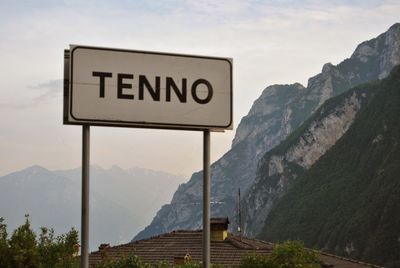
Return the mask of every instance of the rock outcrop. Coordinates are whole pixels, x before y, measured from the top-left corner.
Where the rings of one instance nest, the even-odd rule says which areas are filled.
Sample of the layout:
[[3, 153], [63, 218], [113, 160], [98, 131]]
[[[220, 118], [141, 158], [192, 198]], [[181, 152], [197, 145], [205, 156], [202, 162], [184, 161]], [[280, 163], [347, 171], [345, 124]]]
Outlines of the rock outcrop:
[[326, 102], [316, 112], [316, 113], [282, 143], [266, 154], [261, 161], [256, 179], [245, 198], [244, 203], [245, 218], [244, 221], [244, 230], [247, 236], [256, 236], [262, 229], [270, 211], [273, 206], [286, 192], [292, 184], [295, 179], [306, 171], [327, 152], [347, 131], [353, 122], [363, 105], [367, 104], [371, 94], [367, 94], [362, 88], [357, 90], [353, 90]]

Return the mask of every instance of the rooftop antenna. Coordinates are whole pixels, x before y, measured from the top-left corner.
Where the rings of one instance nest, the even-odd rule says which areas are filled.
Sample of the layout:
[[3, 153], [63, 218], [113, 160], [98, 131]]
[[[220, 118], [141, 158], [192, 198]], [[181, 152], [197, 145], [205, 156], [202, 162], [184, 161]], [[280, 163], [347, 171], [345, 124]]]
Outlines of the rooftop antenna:
[[241, 197], [240, 188], [238, 188], [238, 231], [240, 239], [241, 241], [242, 235], [242, 227], [241, 210]]

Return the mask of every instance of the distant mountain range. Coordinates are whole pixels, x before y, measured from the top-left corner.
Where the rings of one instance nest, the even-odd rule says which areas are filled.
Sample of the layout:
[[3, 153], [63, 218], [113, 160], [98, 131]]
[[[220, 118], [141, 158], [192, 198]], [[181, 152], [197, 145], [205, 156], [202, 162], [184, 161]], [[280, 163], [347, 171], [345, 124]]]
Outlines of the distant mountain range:
[[[398, 222], [397, 217], [393, 217], [393, 221], [386, 216], [386, 210], [394, 213], [394, 207], [382, 204], [386, 202], [393, 203], [395, 199], [389, 198], [374, 202], [376, 191], [365, 189], [372, 183], [379, 187], [379, 173], [384, 174], [386, 169], [381, 169], [374, 165], [370, 168], [364, 163], [372, 164], [368, 159], [375, 159], [378, 166], [384, 167], [386, 158], [392, 170], [396, 174], [397, 159], [387, 157], [393, 154], [389, 146], [381, 146], [381, 151], [367, 150], [372, 146], [378, 146], [385, 138], [384, 129], [398, 129], [397, 120], [391, 120], [391, 126], [369, 124], [359, 122], [361, 117], [386, 121], [382, 103], [387, 103], [387, 109], [397, 104], [395, 100], [389, 101], [391, 95], [395, 99], [399, 96], [395, 91], [397, 87], [398, 71], [394, 71], [388, 80], [378, 81], [387, 77], [393, 68], [400, 63], [400, 24], [396, 23], [386, 32], [377, 37], [359, 44], [351, 57], [336, 65], [328, 63], [323, 66], [322, 72], [309, 79], [307, 87], [297, 83], [289, 85], [275, 85], [267, 87], [253, 105], [248, 115], [241, 120], [230, 150], [211, 166], [212, 181], [212, 216], [229, 216], [233, 232], [237, 226], [236, 194], [238, 187], [245, 193], [242, 206], [244, 217], [243, 229], [246, 235], [271, 240], [302, 238], [310, 246], [314, 246], [339, 254], [382, 264], [394, 265], [399, 259], [398, 250], [399, 232], [393, 229]], [[178, 188], [171, 202], [158, 211], [151, 224], [133, 239], [139, 239], [177, 229], [192, 229], [201, 228], [202, 210], [202, 171], [193, 174], [190, 180]], [[394, 178], [387, 181], [390, 187], [383, 186], [379, 196], [392, 195], [388, 188], [400, 189]], [[331, 161], [326, 160], [339, 144], [343, 146]], [[381, 111], [372, 104], [384, 96], [389, 99], [381, 101]], [[367, 217], [367, 209], [356, 210], [364, 203], [375, 216]], [[394, 147], [397, 143], [397, 136], [388, 136]], [[361, 175], [368, 176], [364, 184], [360, 181]], [[393, 118], [398, 110], [387, 111]], [[355, 169], [351, 172], [346, 169], [349, 163]], [[379, 216], [386, 222], [376, 223]], [[380, 250], [387, 250], [380, 258]], [[358, 235], [354, 228], [360, 226]], [[332, 180], [338, 180], [336, 187]], [[336, 197], [341, 202], [333, 202]], [[353, 206], [352, 200], [359, 202]], [[363, 165], [355, 161], [364, 161]], [[372, 232], [374, 226], [379, 229]], [[370, 170], [374, 175], [367, 175]], [[319, 198], [324, 201], [319, 205]], [[358, 141], [351, 144], [352, 139]], [[329, 194], [324, 198], [323, 193]], [[337, 210], [331, 207], [336, 205]]]
[[[90, 191], [90, 247], [93, 251], [102, 243], [109, 243], [114, 244], [128, 241], [131, 234], [137, 232], [151, 221], [152, 216], [163, 204], [170, 201], [173, 193], [183, 179], [173, 175], [162, 172], [136, 168], [125, 170], [115, 166], [109, 169], [104, 169], [97, 166], [91, 166]], [[0, 177], [0, 217], [4, 218], [10, 232], [23, 223], [24, 215], [29, 213], [33, 227], [37, 230], [42, 226], [54, 228], [57, 233], [63, 233], [74, 227], [80, 230], [81, 182], [81, 168], [69, 170], [51, 171], [39, 166], [33, 166], [23, 170]]]

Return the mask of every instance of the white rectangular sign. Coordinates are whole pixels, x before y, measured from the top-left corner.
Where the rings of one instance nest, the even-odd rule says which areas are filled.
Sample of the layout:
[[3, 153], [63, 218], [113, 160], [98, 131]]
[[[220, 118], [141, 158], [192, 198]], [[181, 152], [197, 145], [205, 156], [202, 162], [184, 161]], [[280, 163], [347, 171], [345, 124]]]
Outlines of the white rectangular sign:
[[212, 57], [185, 55], [82, 46], [70, 46], [69, 55], [66, 59], [64, 103], [64, 124], [81, 124], [159, 128], [202, 129], [218, 130], [232, 129], [232, 59]]

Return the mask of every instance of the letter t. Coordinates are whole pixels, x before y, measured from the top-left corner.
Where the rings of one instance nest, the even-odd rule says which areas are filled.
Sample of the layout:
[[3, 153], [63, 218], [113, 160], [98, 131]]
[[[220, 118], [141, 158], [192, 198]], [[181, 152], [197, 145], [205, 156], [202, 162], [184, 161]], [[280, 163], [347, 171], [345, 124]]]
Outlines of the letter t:
[[100, 77], [100, 89], [99, 87], [100, 93], [100, 98], [104, 98], [105, 96], [105, 78], [108, 77], [112, 77], [112, 73], [104, 72], [94, 72], [91, 74], [95, 77]]

